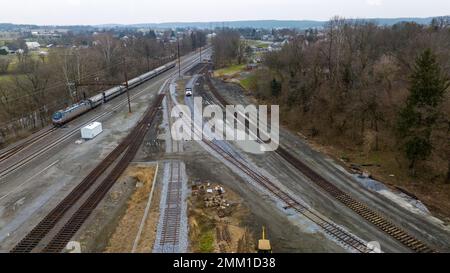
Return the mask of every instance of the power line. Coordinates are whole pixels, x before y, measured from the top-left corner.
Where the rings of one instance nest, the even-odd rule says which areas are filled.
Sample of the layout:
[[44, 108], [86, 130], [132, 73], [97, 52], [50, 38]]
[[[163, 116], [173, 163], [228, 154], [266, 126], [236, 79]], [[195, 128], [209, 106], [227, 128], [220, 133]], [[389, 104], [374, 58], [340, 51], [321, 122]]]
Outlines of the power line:
[[[34, 95], [45, 93], [46, 91], [53, 90], [57, 88], [66, 87], [68, 82], [60, 80], [59, 79], [59, 83], [43, 88], [39, 88], [39, 90], [34, 92], [29, 93], [20, 97], [15, 97], [9, 100], [8, 101], [12, 102], [26, 98], [31, 97]], [[101, 73], [106, 71], [109, 68], [103, 68], [101, 70], [86, 76], [81, 77], [80, 79], [85, 80], [97, 76]], [[112, 65], [119, 65], [123, 63], [125, 61], [121, 61], [114, 64]], [[135, 64], [139, 61], [135, 60], [132, 64]]]

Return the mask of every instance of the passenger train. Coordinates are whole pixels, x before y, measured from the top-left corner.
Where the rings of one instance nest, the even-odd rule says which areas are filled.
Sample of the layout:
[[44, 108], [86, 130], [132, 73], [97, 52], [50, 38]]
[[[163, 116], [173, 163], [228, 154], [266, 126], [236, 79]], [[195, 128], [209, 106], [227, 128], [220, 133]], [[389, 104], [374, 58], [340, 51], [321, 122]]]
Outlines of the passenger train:
[[[104, 103], [105, 103], [122, 94], [126, 92], [126, 86], [117, 86], [112, 88], [78, 103], [70, 106], [68, 108], [55, 112], [52, 117], [52, 121], [55, 126], [59, 127], [72, 120]], [[133, 79], [128, 82], [129, 88], [133, 88], [175, 67], [175, 62], [170, 63]]]

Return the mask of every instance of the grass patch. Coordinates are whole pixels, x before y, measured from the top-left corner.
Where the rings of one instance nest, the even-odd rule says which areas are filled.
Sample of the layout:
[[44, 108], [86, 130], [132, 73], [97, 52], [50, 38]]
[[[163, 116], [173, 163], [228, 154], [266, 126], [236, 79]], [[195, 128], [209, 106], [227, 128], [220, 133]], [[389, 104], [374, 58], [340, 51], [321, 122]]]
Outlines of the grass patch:
[[256, 80], [256, 76], [254, 75], [250, 75], [240, 80], [240, 84], [245, 90], [250, 91], [254, 89]]
[[201, 253], [210, 253], [214, 252], [214, 235], [213, 231], [208, 231], [200, 236], [199, 241], [199, 249]]
[[244, 64], [240, 65], [235, 65], [229, 66], [225, 68], [221, 69], [215, 71], [215, 75], [216, 77], [227, 76], [235, 74], [243, 70], [247, 66]]
[[260, 48], [268, 48], [269, 46], [269, 44], [265, 43], [261, 43], [263, 44], [258, 44], [257, 47]]
[[259, 48], [268, 48], [271, 43], [270, 42], [266, 42], [257, 40], [246, 40], [246, 43], [250, 46], [255, 46]]
[[12, 80], [12, 76], [10, 75], [0, 75], [0, 84], [6, 84], [7, 82]]
[[215, 244], [215, 233], [216, 225], [215, 220], [211, 218], [207, 215], [203, 213], [199, 210], [190, 210], [190, 227], [189, 229], [191, 245], [193, 252], [198, 253], [210, 253], [214, 252]]

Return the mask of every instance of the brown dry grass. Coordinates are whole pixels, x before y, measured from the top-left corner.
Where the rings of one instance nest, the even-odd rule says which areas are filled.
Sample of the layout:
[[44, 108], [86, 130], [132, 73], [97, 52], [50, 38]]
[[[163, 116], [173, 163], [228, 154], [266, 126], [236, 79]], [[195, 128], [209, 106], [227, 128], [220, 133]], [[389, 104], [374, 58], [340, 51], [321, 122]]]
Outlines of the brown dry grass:
[[[128, 168], [124, 175], [124, 176], [133, 177], [139, 185], [128, 202], [126, 211], [115, 230], [108, 243], [105, 253], [130, 253], [132, 250], [134, 241], [139, 230], [139, 228], [147, 203], [151, 190], [156, 168], [153, 166], [133, 166]], [[151, 252], [151, 245], [150, 241], [152, 236], [151, 234], [152, 229], [150, 229], [152, 225], [156, 225], [155, 215], [151, 213], [146, 221], [146, 226], [142, 235], [138, 250], [137, 252]]]
[[[243, 224], [243, 220], [248, 216], [250, 212], [248, 208], [242, 205], [241, 198], [235, 193], [229, 189], [224, 187], [226, 192], [225, 197], [229, 202], [239, 204], [233, 210], [232, 215], [221, 219], [218, 217], [216, 208], [204, 208], [202, 200], [198, 200], [196, 196], [191, 197], [189, 201], [189, 224], [190, 250], [195, 253], [202, 253], [201, 249], [205, 247], [200, 244], [202, 236], [208, 233], [213, 234], [214, 240], [212, 247], [215, 253], [221, 253], [220, 244], [227, 246], [225, 248], [227, 253], [233, 253], [237, 252], [238, 246], [238, 242], [248, 230]], [[227, 225], [231, 236], [231, 242], [227, 243], [218, 239], [215, 228], [220, 227], [222, 228]], [[253, 237], [249, 232], [250, 241], [247, 242], [246, 249], [255, 249], [255, 242], [251, 241]]]
[[184, 104], [185, 91], [185, 87], [187, 83], [187, 80], [180, 80], [176, 82], [177, 84], [176, 93], [177, 91], [177, 100], [180, 104]]

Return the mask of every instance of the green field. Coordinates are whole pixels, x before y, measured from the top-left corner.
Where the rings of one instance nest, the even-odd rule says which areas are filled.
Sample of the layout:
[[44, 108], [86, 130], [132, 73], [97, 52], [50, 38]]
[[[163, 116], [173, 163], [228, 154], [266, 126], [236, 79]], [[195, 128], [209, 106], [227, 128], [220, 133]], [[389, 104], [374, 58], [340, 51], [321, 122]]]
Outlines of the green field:
[[246, 40], [246, 43], [250, 46], [255, 46], [259, 48], [268, 48], [270, 46], [271, 42], [260, 41], [256, 40]]
[[11, 80], [12, 78], [12, 76], [10, 75], [0, 75], [0, 84], [6, 83], [6, 82]]
[[252, 87], [254, 84], [256, 80], [256, 76], [254, 75], [250, 75], [240, 80], [240, 84], [245, 90], [250, 91], [251, 91]]
[[246, 65], [234, 65], [227, 67], [215, 71], [215, 77], [230, 76], [240, 72], [245, 69]]
[[[11, 61], [8, 68], [8, 73], [13, 73], [17, 68], [18, 63], [18, 59], [16, 55], [9, 55], [5, 56], [0, 56], [0, 58], [9, 58]], [[34, 52], [30, 52], [29, 55], [33, 60], [40, 61], [41, 59], [41, 58], [38, 51], [32, 51]], [[43, 51], [48, 52], [50, 51], [47, 49], [43, 49], [39, 51]]]

